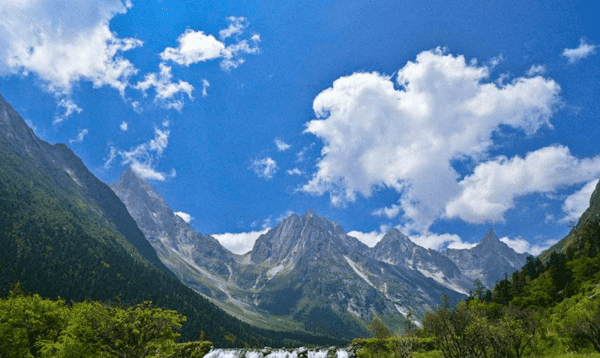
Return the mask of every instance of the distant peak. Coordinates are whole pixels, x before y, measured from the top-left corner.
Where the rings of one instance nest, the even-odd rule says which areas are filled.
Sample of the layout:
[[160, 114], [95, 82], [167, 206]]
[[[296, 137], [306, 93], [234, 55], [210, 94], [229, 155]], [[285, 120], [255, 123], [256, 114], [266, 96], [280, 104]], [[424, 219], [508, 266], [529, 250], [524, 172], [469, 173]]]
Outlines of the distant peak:
[[303, 218], [310, 218], [317, 217], [317, 215], [313, 212], [315, 211], [313, 211], [309, 209], [310, 210], [307, 210], [303, 216]]
[[494, 230], [490, 228], [483, 237], [478, 244], [478, 246], [481, 245], [491, 245], [495, 244], [500, 243], [500, 241], [493, 231]]

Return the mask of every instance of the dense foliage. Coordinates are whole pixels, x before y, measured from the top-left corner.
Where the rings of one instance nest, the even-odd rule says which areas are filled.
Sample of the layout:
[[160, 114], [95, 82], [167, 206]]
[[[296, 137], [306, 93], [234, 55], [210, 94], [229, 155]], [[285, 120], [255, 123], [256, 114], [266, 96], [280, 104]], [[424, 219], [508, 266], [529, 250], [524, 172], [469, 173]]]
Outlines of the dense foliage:
[[[425, 318], [422, 333], [435, 337], [436, 345], [444, 357], [518, 357], [536, 355], [550, 355], [568, 352], [589, 353], [595, 351], [600, 353], [600, 226], [598, 215], [591, 215], [592, 207], [586, 213], [584, 222], [580, 222], [568, 236], [569, 241], [558, 246], [564, 250], [551, 250], [540, 258], [529, 257], [523, 268], [497, 283], [491, 291], [477, 283], [468, 300], [453, 308], [443, 304], [434, 312], [428, 313]], [[595, 192], [592, 200], [600, 194]]]
[[147, 301], [132, 307], [121, 307], [92, 301], [88, 301], [67, 305], [63, 299], [53, 300], [43, 299], [37, 294], [32, 296], [12, 291], [8, 297], [0, 300], [0, 357], [193, 357], [202, 357], [213, 344], [203, 340], [176, 344], [176, 340], [180, 335], [179, 330], [186, 318], [175, 311], [154, 307], [151, 302]]

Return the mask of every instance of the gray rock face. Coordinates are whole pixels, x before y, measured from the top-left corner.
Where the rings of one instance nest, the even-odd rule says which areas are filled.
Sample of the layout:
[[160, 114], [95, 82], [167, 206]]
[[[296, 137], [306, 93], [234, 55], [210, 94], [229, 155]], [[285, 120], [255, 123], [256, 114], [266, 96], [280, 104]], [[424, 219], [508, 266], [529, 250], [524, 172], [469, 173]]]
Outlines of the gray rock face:
[[499, 240], [490, 228], [484, 236], [476, 246], [470, 249], [447, 249], [441, 252], [455, 262], [463, 274], [472, 280], [479, 279], [486, 286], [491, 289], [494, 287], [495, 283], [510, 275], [524, 265], [529, 254], [525, 253], [521, 254], [517, 253], [507, 245]]
[[[225, 295], [211, 279], [212, 275], [226, 279], [231, 273], [231, 266], [235, 264], [235, 255], [227, 250], [214, 238], [197, 233], [191, 226], [178, 216], [174, 214], [162, 197], [145, 181], [139, 178], [132, 169], [128, 168], [121, 177], [111, 188], [123, 202], [127, 208], [146, 238], [155, 249], [163, 263], [168, 267], [185, 283], [192, 288], [210, 297], [221, 297]], [[205, 283], [191, 278], [199, 272], [206, 277]]]
[[371, 256], [377, 260], [419, 271], [424, 275], [433, 279], [442, 285], [458, 292], [467, 294], [472, 287], [472, 281], [469, 277], [464, 276], [458, 266], [451, 260], [436, 250], [426, 249], [414, 243], [406, 236], [396, 229], [391, 229], [383, 238], [371, 251]]
[[350, 338], [365, 334], [366, 327], [375, 314], [381, 316], [391, 328], [398, 329], [409, 312], [419, 320], [427, 310], [438, 305], [442, 295], [446, 294], [452, 302], [458, 302], [471, 289], [474, 278], [484, 278], [487, 285], [498, 277], [489, 272], [499, 269], [490, 262], [492, 251], [496, 260], [501, 256], [502, 270], [510, 260], [511, 268], [524, 264], [524, 260], [496, 238], [487, 235], [478, 247], [471, 250], [452, 250], [445, 254], [418, 246], [397, 230], [392, 230], [372, 249], [350, 236], [337, 224], [320, 217], [309, 211], [302, 216], [292, 215], [282, 221], [279, 225], [257, 239], [252, 250], [244, 255], [236, 255], [223, 248], [214, 238], [196, 233], [191, 226], [175, 215], [153, 188], [128, 169], [112, 188], [123, 201], [141, 229], [162, 260], [185, 284], [208, 297], [231, 314], [252, 323], [267, 327], [275, 322], [299, 330], [341, 338]]
[[[173, 212], [151, 186], [136, 176], [132, 170], [127, 170], [112, 188], [123, 201], [163, 262], [187, 285], [210, 298], [230, 313], [255, 324], [267, 324], [277, 321], [300, 330], [342, 338], [350, 338], [363, 334], [374, 314], [379, 314], [392, 327], [399, 328], [405, 315], [412, 312], [416, 318], [421, 318], [424, 312], [436, 306], [443, 294], [449, 295], [451, 301], [456, 302], [465, 296], [450, 288], [451, 284], [443, 285], [423, 273], [433, 272], [433, 267], [456, 277], [461, 276], [458, 270], [447, 258], [408, 242], [414, 256], [420, 263], [413, 267], [393, 261], [391, 256], [385, 258], [386, 242], [393, 243], [400, 232], [393, 232], [377, 250], [378, 254], [355, 238], [348, 236], [340, 225], [319, 217], [310, 211], [302, 216], [292, 215], [284, 220], [275, 228], [258, 238], [250, 252], [242, 256], [233, 254], [222, 247], [214, 238], [197, 233]], [[434, 257], [441, 262], [433, 265], [426, 263], [427, 257]]]

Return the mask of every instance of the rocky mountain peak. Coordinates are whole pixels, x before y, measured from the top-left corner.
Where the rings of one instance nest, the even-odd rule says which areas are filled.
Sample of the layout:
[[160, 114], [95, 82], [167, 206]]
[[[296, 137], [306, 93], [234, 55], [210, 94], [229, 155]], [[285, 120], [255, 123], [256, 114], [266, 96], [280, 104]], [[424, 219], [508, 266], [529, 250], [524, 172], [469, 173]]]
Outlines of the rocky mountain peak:
[[482, 247], [489, 248], [493, 247], [504, 246], [505, 244], [501, 242], [494, 232], [493, 229], [490, 228], [479, 242], [477, 245]]

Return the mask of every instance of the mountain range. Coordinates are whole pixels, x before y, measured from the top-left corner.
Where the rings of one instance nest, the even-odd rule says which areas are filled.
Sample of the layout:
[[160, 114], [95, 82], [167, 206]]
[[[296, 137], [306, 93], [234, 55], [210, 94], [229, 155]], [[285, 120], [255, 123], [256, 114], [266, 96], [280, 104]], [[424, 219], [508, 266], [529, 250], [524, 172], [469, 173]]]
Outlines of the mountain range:
[[18, 282], [22, 291], [38, 294], [43, 297], [78, 302], [89, 299], [114, 304], [130, 306], [149, 300], [157, 307], [176, 310], [188, 318], [181, 330], [183, 340], [197, 339], [201, 331], [217, 346], [268, 345], [275, 346], [304, 344], [340, 344], [342, 341], [307, 335], [290, 334], [256, 328], [234, 318], [179, 281], [173, 272], [162, 263], [156, 251], [129, 213], [127, 208], [109, 187], [89, 172], [83, 163], [65, 144], [52, 145], [39, 139], [12, 107], [0, 95], [0, 248], [0, 297], [4, 297]]
[[[213, 236], [200, 234], [171, 210], [163, 198], [131, 169], [127, 169], [117, 183], [109, 187], [90, 173], [82, 161], [64, 144], [52, 145], [39, 139], [12, 107], [0, 97], [0, 239], [3, 249], [0, 253], [0, 291], [4, 296], [12, 284], [20, 282], [25, 290], [47, 297], [59, 297], [76, 301], [91, 299], [130, 305], [149, 299], [161, 307], [176, 309], [189, 318], [183, 329], [183, 339], [194, 339], [202, 329], [207, 338], [219, 345], [237, 344], [276, 345], [304, 343], [337, 343], [367, 334], [367, 325], [377, 315], [395, 331], [410, 316], [416, 323], [446, 295], [452, 304], [465, 298], [477, 277], [490, 288], [497, 279], [513, 272], [525, 263], [525, 255], [516, 254], [490, 231], [477, 246], [469, 250], [447, 250], [440, 252], [418, 246], [398, 230], [391, 230], [373, 249], [347, 234], [341, 226], [309, 211], [301, 216], [291, 215], [256, 240], [253, 249], [242, 256], [226, 250]], [[228, 333], [236, 339], [223, 339]]]
[[454, 303], [466, 297], [477, 278], [491, 289], [495, 282], [523, 266], [528, 254], [518, 254], [503, 243], [490, 230], [474, 248], [467, 250], [445, 250], [441, 252], [420, 247], [396, 229], [391, 230], [373, 248], [369, 248], [357, 239], [346, 234], [342, 227], [309, 211], [302, 216], [292, 215], [281, 221], [279, 225], [257, 239], [251, 251], [243, 255], [236, 255], [224, 248], [213, 237], [195, 232], [191, 226], [173, 212], [157, 192], [131, 169], [127, 169], [119, 180], [111, 187], [124, 203], [146, 237], [156, 250], [163, 263], [173, 271], [180, 280], [231, 314], [249, 323], [263, 327], [274, 326], [343, 338], [364, 334], [367, 325], [377, 314], [392, 328], [400, 328], [410, 312], [417, 323], [425, 312], [435, 307], [444, 294]]

